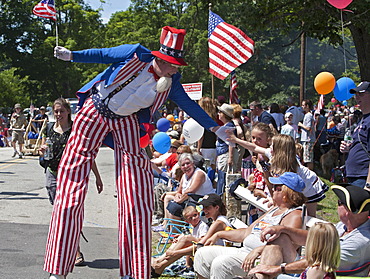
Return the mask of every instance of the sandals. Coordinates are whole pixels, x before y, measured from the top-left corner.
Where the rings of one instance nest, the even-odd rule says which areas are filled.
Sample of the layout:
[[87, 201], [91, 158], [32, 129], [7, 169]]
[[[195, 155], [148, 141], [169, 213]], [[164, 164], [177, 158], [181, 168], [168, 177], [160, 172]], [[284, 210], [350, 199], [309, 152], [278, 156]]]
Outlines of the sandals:
[[151, 278], [157, 278], [161, 277], [161, 274], [156, 273], [154, 268], [152, 266], [151, 268]]
[[80, 252], [80, 254], [79, 252], [80, 256], [76, 257], [75, 264], [75, 266], [83, 266], [85, 263], [83, 254]]

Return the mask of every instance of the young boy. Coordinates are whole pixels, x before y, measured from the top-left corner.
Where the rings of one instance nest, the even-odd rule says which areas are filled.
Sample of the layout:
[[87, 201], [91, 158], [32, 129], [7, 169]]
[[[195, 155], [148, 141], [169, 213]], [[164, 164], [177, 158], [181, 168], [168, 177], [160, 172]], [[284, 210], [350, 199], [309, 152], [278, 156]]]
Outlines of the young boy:
[[299, 135], [298, 130], [298, 126], [294, 124], [293, 123], [293, 114], [290, 112], [289, 112], [285, 114], [285, 118], [286, 124], [282, 126], [281, 130], [281, 134], [288, 135], [290, 135], [296, 141], [294, 142], [298, 142]]
[[184, 208], [182, 213], [184, 218], [186, 222], [190, 224], [193, 228], [192, 234], [181, 234], [179, 237], [175, 239], [173, 243], [167, 250], [164, 254], [157, 258], [152, 258], [152, 270], [151, 275], [153, 279], [159, 277], [165, 268], [179, 259], [183, 256], [188, 255], [192, 255], [194, 249], [193, 242], [197, 242], [204, 236], [205, 236], [209, 228], [207, 224], [200, 219], [199, 213], [194, 206], [188, 206]]

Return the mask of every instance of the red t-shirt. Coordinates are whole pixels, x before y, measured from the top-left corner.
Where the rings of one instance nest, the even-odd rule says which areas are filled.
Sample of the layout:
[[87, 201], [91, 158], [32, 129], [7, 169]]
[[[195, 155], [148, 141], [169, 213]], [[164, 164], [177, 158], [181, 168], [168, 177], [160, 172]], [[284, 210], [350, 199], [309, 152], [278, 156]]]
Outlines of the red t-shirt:
[[172, 153], [166, 160], [166, 166], [167, 166], [169, 171], [171, 170], [174, 165], [178, 162], [177, 157], [177, 153]]

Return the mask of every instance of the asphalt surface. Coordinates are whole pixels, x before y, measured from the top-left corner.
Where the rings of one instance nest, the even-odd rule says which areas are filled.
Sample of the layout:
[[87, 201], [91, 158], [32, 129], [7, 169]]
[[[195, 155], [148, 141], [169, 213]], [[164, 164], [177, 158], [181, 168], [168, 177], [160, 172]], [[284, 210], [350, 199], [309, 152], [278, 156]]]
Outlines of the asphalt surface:
[[[44, 176], [43, 169], [38, 165], [38, 156], [26, 156], [22, 159], [10, 157], [13, 153], [12, 148], [0, 148], [0, 279], [21, 279], [25, 278], [40, 279], [48, 278], [48, 274], [43, 269], [43, 260], [48, 229], [52, 208], [49, 202], [44, 184]], [[68, 279], [76, 279], [85, 278], [98, 279], [119, 278], [119, 273], [117, 249], [117, 202], [114, 196], [114, 173], [113, 152], [107, 148], [101, 148], [97, 160], [98, 167], [104, 183], [104, 191], [99, 195], [95, 188], [95, 179], [92, 173], [89, 188], [85, 204], [85, 218], [83, 231], [89, 242], [81, 241], [81, 249], [85, 257], [86, 265], [81, 267], [75, 267], [74, 271], [68, 275]]]

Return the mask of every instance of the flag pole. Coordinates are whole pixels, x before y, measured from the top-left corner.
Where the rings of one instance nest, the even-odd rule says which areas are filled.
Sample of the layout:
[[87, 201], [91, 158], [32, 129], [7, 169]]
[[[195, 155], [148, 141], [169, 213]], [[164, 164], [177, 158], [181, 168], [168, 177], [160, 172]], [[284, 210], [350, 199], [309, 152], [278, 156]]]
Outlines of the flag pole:
[[[214, 77], [212, 73], [211, 75], [211, 87], [212, 101], [214, 101]], [[209, 11], [211, 11], [212, 5], [212, 3], [209, 3]]]
[[58, 37], [58, 33], [57, 20], [55, 21], [55, 25], [56, 39], [56, 46], [59, 46]]
[[[57, 19], [58, 15], [56, 11], [55, 17], [56, 17], [55, 21], [55, 25], [56, 39], [56, 46], [59, 46], [58, 34], [58, 30], [57, 21], [58, 23]], [[54, 2], [55, 8], [56, 6], [56, 2]]]

